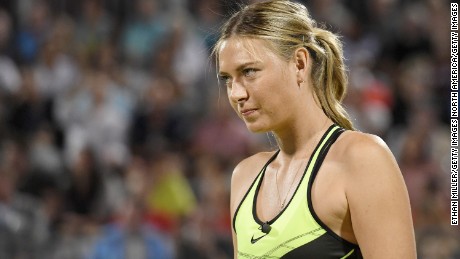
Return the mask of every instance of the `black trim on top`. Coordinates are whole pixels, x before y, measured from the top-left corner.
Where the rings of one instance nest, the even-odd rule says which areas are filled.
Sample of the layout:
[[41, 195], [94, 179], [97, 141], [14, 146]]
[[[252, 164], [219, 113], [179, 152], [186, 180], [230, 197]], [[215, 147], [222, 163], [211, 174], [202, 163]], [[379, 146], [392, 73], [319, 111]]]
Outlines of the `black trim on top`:
[[307, 243], [295, 248], [282, 256], [281, 255], [281, 259], [311, 258], [332, 259], [342, 258], [348, 254], [347, 259], [363, 259], [362, 254], [359, 247], [349, 245], [341, 242], [337, 242], [335, 238], [327, 233], [324, 233], [319, 237]]
[[334, 132], [328, 140], [321, 151], [311, 174], [308, 185], [307, 190], [307, 195], [308, 205], [310, 209], [310, 213], [311, 213], [313, 217], [320, 226], [326, 230], [326, 232], [339, 241], [353, 247], [358, 248], [359, 246], [358, 244], [354, 244], [338, 235], [334, 232], [323, 222], [319, 218], [314, 209], [312, 201], [311, 192], [313, 183], [324, 160], [329, 150], [332, 145], [337, 139], [346, 129], [341, 128]]
[[292, 196], [289, 201], [283, 209], [272, 219], [266, 222], [262, 222], [259, 218], [257, 214], [257, 200], [261, 184], [263, 180], [265, 172], [265, 170], [269, 163], [273, 162], [271, 161], [265, 165], [264, 171], [258, 184], [253, 199], [253, 207], [252, 211], [254, 220], [261, 226], [266, 223], [270, 225], [274, 223], [283, 213], [289, 206], [291, 202], [295, 196], [300, 186], [303, 181], [307, 171], [311, 163], [313, 157], [323, 142], [324, 140], [330, 132], [332, 130], [336, 127], [336, 124], [332, 124], [326, 131], [323, 135], [320, 140], [317, 144], [314, 150], [311, 154], [308, 162], [305, 168], [302, 176]]
[[261, 170], [257, 175], [250, 186], [245, 194], [241, 200], [233, 216], [233, 220], [232, 224], [233, 226], [233, 230], [236, 232], [235, 222], [237, 214], [243, 202], [246, 198], [256, 181], [257, 179], [260, 175], [261, 174], [265, 173], [265, 171], [267, 167], [277, 156], [280, 151], [279, 148], [265, 164]]

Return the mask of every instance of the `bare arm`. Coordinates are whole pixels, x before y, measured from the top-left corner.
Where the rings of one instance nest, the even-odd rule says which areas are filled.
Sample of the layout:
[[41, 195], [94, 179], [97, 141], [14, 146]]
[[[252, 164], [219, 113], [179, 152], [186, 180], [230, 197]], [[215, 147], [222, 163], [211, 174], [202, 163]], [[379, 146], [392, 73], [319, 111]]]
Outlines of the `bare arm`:
[[379, 137], [358, 133], [347, 149], [346, 157], [349, 162], [346, 167], [351, 176], [347, 182], [346, 189], [346, 194], [349, 205], [354, 233], [362, 251], [364, 258], [368, 259], [391, 258], [400, 258], [409, 259], [416, 258], [416, 247], [410, 205], [406, 186], [399, 168], [391, 152], [383, 141]]

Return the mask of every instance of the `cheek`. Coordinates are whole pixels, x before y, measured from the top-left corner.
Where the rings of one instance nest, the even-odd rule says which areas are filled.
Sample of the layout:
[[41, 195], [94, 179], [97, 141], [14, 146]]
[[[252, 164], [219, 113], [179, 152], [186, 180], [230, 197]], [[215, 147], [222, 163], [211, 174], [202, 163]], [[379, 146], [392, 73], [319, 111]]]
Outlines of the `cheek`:
[[284, 95], [283, 94], [282, 90], [283, 84], [283, 82], [281, 82], [275, 78], [272, 78], [268, 77], [263, 80], [260, 80], [257, 85], [257, 87], [252, 88], [252, 95], [257, 98], [257, 102], [259, 102], [262, 104], [269, 105], [276, 104], [279, 100], [280, 96]]

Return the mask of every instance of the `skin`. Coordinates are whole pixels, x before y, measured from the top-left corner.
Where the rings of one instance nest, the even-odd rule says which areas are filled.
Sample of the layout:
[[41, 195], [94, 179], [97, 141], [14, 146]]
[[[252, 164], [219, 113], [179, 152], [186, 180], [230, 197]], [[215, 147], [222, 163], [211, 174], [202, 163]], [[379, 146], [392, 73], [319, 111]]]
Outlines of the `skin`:
[[[256, 211], [259, 218], [263, 221], [272, 220], [280, 211], [280, 203], [285, 199], [289, 200], [301, 178], [297, 168], [304, 167], [314, 148], [332, 121], [325, 115], [315, 99], [310, 86], [311, 59], [305, 48], [298, 48], [290, 61], [285, 61], [272, 52], [266, 42], [260, 39], [232, 37], [223, 42], [218, 51], [219, 78], [226, 86], [230, 104], [251, 132], [273, 132], [280, 148], [280, 152], [276, 159], [269, 165], [259, 192]], [[354, 131], [345, 131], [331, 148], [320, 169], [313, 185], [312, 194], [313, 207], [320, 219], [334, 232], [350, 242], [359, 244], [365, 259], [392, 258], [416, 258], [415, 240], [408, 196], [405, 184], [398, 166], [392, 154], [385, 143], [377, 136]], [[232, 220], [236, 209], [261, 168], [273, 154], [273, 152], [261, 152], [241, 161], [236, 167], [232, 176], [230, 208]], [[234, 254], [237, 258], [236, 234], [233, 233]]]

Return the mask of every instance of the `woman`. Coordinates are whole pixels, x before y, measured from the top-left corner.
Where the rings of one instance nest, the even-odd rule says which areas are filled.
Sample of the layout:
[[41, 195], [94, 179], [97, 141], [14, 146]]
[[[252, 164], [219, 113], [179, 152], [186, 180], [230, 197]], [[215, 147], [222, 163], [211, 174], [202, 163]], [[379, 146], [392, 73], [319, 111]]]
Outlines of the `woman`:
[[287, 1], [268, 1], [247, 6], [232, 16], [224, 26], [214, 51], [217, 61], [220, 81], [226, 85], [230, 103], [251, 132], [273, 132], [279, 146], [279, 151], [258, 153], [240, 162], [233, 171], [231, 191], [231, 208], [235, 257], [242, 258], [388, 258], [416, 258], [413, 226], [406, 187], [396, 161], [384, 142], [379, 137], [355, 131], [340, 103], [346, 91], [347, 81], [343, 59], [341, 43], [333, 33], [317, 27], [303, 5]]

